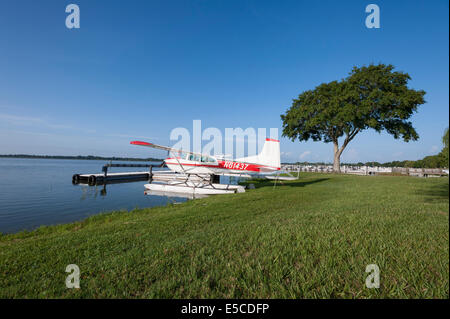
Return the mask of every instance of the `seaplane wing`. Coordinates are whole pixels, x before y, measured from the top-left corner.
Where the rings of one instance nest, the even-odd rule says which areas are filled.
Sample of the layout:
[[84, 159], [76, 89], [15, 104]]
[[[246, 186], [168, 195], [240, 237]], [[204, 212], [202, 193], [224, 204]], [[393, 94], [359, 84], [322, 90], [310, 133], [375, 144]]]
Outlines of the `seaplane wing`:
[[291, 176], [283, 176], [275, 175], [277, 176], [271, 175], [265, 175], [264, 178], [271, 180], [278, 180], [291, 181], [299, 179], [297, 178], [299, 177]]
[[150, 147], [151, 148], [163, 150], [176, 153], [181, 153], [197, 155], [201, 156], [203, 154], [187, 151], [181, 150], [166, 146], [159, 145], [151, 143], [140, 141], [131, 141], [130, 144], [135, 145]]
[[256, 175], [246, 174], [230, 173], [219, 173], [215, 175], [218, 175], [230, 177], [247, 178], [252, 178]]

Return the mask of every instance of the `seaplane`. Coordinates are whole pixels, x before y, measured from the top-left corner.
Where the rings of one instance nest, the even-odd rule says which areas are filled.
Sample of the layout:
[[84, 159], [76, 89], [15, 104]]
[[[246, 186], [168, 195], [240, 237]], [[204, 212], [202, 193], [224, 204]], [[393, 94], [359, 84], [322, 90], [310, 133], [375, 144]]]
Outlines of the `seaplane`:
[[159, 195], [163, 193], [186, 193], [192, 195], [198, 194], [201, 195], [224, 194], [240, 192], [245, 192], [245, 188], [240, 185], [220, 184], [220, 176], [227, 176], [241, 178], [250, 178], [258, 176], [274, 180], [293, 180], [298, 178], [293, 176], [280, 176], [281, 169], [280, 156], [280, 141], [272, 138], [267, 138], [260, 153], [256, 155], [234, 159], [229, 159], [224, 155], [220, 156], [216, 156], [188, 151], [141, 141], [131, 141], [130, 144], [152, 148], [167, 151], [169, 155], [162, 163], [169, 168], [169, 171], [160, 171], [152, 175], [149, 183], [144, 185], [149, 194]]

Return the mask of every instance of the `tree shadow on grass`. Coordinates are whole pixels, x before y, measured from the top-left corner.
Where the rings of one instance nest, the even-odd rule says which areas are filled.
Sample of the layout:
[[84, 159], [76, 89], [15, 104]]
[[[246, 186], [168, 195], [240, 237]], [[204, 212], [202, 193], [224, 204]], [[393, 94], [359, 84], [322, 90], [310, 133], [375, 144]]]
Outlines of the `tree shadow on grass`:
[[430, 203], [448, 202], [449, 200], [449, 186], [448, 181], [447, 183], [437, 184], [431, 186], [425, 189], [420, 190], [419, 194], [423, 196], [425, 202]]
[[[329, 178], [319, 178], [317, 179], [305, 181], [298, 180], [294, 181], [279, 181], [281, 180], [276, 181], [276, 187], [284, 186], [293, 187], [304, 187], [313, 184], [325, 181], [331, 179]], [[273, 187], [275, 183], [275, 181], [273, 180], [261, 179], [252, 179], [254, 180], [249, 180], [241, 183], [241, 185], [248, 186], [246, 185], [253, 184], [256, 188], [267, 187]]]

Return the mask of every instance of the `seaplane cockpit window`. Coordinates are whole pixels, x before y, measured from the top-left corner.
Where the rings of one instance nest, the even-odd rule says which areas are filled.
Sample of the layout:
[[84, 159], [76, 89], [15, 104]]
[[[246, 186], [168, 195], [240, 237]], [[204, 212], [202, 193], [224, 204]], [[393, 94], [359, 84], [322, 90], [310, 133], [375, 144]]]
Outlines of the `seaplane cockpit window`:
[[210, 163], [216, 163], [216, 159], [212, 157], [208, 156], [202, 156], [193, 154], [189, 154], [186, 158], [186, 160], [199, 162]]
[[211, 163], [215, 163], [216, 161], [213, 157], [207, 156], [202, 156], [202, 162]]
[[191, 161], [195, 161], [199, 162], [200, 160], [200, 156], [193, 154], [189, 154], [187, 158], [187, 160]]

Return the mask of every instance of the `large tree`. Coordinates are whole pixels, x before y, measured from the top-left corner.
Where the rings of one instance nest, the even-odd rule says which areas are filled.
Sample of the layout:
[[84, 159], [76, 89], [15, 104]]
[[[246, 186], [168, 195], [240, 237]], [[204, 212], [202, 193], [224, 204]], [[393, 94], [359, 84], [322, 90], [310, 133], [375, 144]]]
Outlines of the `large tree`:
[[[292, 105], [281, 118], [283, 122], [283, 135], [293, 140], [306, 141], [310, 139], [327, 143], [332, 142], [334, 146], [334, 163], [333, 168], [335, 172], [340, 172], [340, 156], [349, 143], [360, 132], [367, 129], [373, 129], [378, 132], [385, 131], [392, 135], [396, 139], [401, 137], [406, 142], [418, 139], [418, 135], [409, 119], [421, 104], [425, 103], [424, 99], [425, 91], [408, 88], [407, 83], [412, 78], [406, 73], [393, 71], [394, 67], [390, 65], [379, 64], [360, 67], [354, 67], [347, 77], [339, 81], [321, 84], [314, 89], [303, 92], [293, 101]], [[340, 146], [339, 142], [340, 137], [344, 138]]]
[[438, 155], [440, 157], [441, 161], [441, 167], [449, 168], [449, 129], [447, 128], [444, 133], [444, 136], [442, 137], [442, 141], [444, 145], [443, 149], [442, 150]]

